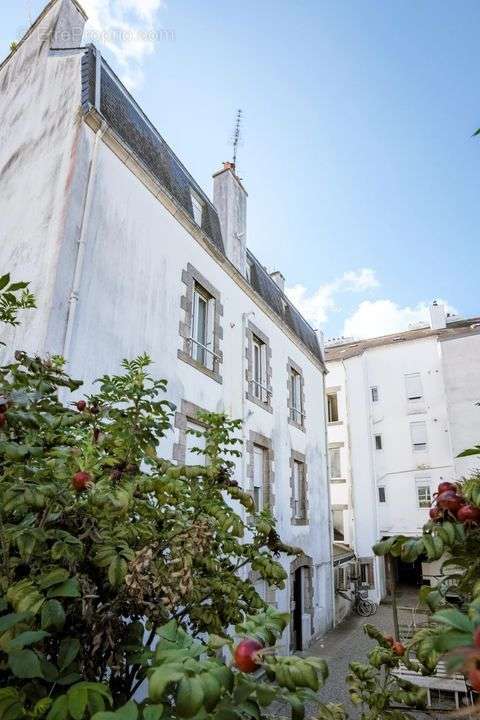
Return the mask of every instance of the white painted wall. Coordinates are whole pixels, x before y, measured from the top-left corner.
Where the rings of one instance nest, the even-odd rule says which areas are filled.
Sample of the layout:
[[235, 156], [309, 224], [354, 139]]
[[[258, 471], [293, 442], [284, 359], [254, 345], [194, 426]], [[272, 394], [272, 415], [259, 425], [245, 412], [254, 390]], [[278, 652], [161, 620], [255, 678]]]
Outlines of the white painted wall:
[[[243, 418], [246, 439], [251, 429], [272, 439], [274, 452], [275, 512], [283, 539], [301, 547], [314, 561], [314, 633], [324, 632], [333, 622], [329, 497], [325, 437], [323, 372], [306, 351], [225, 270], [226, 266], [207, 251], [118, 158], [100, 140], [94, 175], [91, 180], [92, 204], [84, 229], [85, 251], [68, 360], [68, 369], [74, 377], [94, 379], [105, 373], [119, 371], [122, 358], [148, 352], [154, 360], [154, 375], [168, 379], [168, 397], [179, 406], [182, 398], [211, 411], [226, 411], [230, 416]], [[34, 34], [0, 72], [0, 82], [6, 88], [8, 103], [1, 102], [0, 119], [7, 145], [0, 144], [0, 166], [9, 161], [11, 169], [3, 175], [0, 197], [0, 268], [10, 269], [15, 278], [30, 279], [40, 305], [10, 337], [10, 345], [41, 353], [62, 352], [85, 201], [88, 170], [94, 146], [94, 133], [80, 118], [80, 56], [51, 57], [46, 46], [40, 51]], [[190, 262], [220, 291], [223, 308], [222, 385], [177, 358], [177, 350], [182, 347], [178, 326], [184, 315], [179, 302], [185, 290], [181, 274]], [[255, 324], [268, 336], [272, 350], [273, 410], [271, 414], [245, 399], [246, 386], [243, 363], [246, 344], [243, 317], [250, 313]], [[305, 453], [308, 471], [310, 525], [294, 526], [290, 521], [290, 450]], [[303, 369], [306, 401], [306, 433], [288, 424], [287, 358], [294, 360]], [[68, 15], [77, 10], [66, 0], [55, 4], [44, 22], [52, 29], [60, 6]], [[279, 609], [290, 610], [289, 586], [277, 595]], [[163, 444], [162, 451], [170, 458], [177, 433], [172, 431]], [[237, 463], [237, 479], [245, 482], [242, 462]], [[30, 68], [27, 83], [21, 69]], [[283, 559], [286, 570], [290, 561]]]
[[480, 469], [480, 456], [472, 456], [468, 458], [457, 458], [458, 454], [464, 450], [480, 444], [480, 408], [477, 404], [480, 400], [480, 333], [450, 340], [446, 340], [440, 343], [445, 381], [445, 388], [448, 404], [448, 411], [455, 468], [458, 477], [462, 477], [472, 471]]

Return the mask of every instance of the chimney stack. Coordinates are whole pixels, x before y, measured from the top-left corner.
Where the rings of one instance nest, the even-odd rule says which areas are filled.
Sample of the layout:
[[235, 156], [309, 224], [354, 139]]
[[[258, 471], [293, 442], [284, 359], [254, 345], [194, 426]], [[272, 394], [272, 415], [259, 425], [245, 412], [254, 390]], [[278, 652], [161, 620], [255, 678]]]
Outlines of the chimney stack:
[[275, 271], [271, 273], [270, 272], [270, 276], [278, 287], [279, 287], [282, 292], [284, 292], [285, 286], [285, 278], [283, 274], [279, 271]]
[[223, 162], [223, 169], [213, 175], [213, 202], [218, 212], [226, 256], [241, 273], [246, 277], [246, 259], [247, 207], [247, 193], [235, 172], [235, 164], [231, 162]]
[[446, 328], [446, 317], [445, 306], [442, 304], [438, 304], [435, 299], [429, 309], [430, 321], [430, 326], [432, 330], [437, 330]]

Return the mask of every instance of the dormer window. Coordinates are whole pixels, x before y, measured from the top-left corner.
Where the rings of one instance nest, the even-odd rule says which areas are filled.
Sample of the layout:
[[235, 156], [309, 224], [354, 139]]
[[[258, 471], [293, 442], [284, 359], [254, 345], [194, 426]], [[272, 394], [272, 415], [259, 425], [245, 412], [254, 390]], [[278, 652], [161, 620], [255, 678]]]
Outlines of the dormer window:
[[193, 216], [195, 223], [200, 227], [202, 227], [202, 223], [204, 207], [204, 203], [198, 195], [191, 189], [191, 200], [192, 204]]

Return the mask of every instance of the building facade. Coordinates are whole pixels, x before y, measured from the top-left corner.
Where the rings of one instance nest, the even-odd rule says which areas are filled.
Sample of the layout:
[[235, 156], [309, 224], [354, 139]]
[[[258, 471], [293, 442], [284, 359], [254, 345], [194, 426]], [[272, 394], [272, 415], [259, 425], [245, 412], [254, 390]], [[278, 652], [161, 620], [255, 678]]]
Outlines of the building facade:
[[[326, 348], [328, 429], [333, 526], [336, 540], [345, 543], [355, 551], [362, 582], [368, 586], [371, 597], [377, 601], [384, 597], [387, 587], [383, 558], [374, 557], [371, 548], [380, 539], [397, 534], [418, 537], [427, 519], [434, 493], [440, 481], [457, 480], [480, 465], [480, 458], [457, 459], [459, 452], [480, 442], [480, 364], [480, 322], [479, 318], [467, 320], [446, 316], [443, 306], [434, 303], [430, 310], [430, 325], [393, 335], [361, 341], [347, 340], [330, 343]], [[434, 581], [439, 568], [426, 563], [410, 565], [397, 561], [395, 571], [397, 582], [411, 584]]]
[[155, 375], [168, 380], [168, 396], [177, 406], [173, 430], [159, 450], [180, 464], [192, 458], [187, 429], [198, 427], [197, 410], [221, 411], [243, 420], [244, 457], [237, 462], [236, 477], [253, 495], [259, 508], [269, 507], [276, 518], [283, 540], [302, 548], [304, 554], [295, 559], [281, 559], [290, 579], [285, 590], [273, 592], [251, 575], [252, 580], [267, 601], [292, 614], [291, 628], [282, 640], [285, 650], [306, 647], [313, 636], [323, 633], [333, 622], [333, 595], [328, 474], [327, 470], [324, 355], [317, 336], [284, 295], [281, 273], [269, 274], [246, 247], [247, 193], [231, 162], [213, 176], [213, 203], [187, 171], [94, 46], [80, 46], [85, 14], [76, 0], [52, 0], [0, 69], [0, 265], [16, 278], [30, 280], [39, 308], [8, 336], [8, 346], [42, 354], [62, 354], [72, 376], [89, 380], [119, 369], [122, 359], [146, 352], [153, 358]]

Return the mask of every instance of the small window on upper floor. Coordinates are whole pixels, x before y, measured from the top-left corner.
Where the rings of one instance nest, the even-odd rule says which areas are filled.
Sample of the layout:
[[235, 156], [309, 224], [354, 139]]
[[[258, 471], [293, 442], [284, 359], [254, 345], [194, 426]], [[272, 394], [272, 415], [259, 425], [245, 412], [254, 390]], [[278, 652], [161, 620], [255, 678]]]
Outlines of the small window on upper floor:
[[328, 393], [327, 396], [328, 418], [328, 422], [339, 422], [338, 401], [338, 396], [336, 392], [334, 393]]
[[383, 448], [382, 436], [381, 434], [377, 434], [374, 436], [375, 440], [375, 449], [378, 450], [382, 450]]
[[412, 448], [414, 452], [424, 452], [428, 449], [427, 436], [427, 432], [426, 423], [422, 421], [423, 422], [414, 422], [410, 424], [411, 439], [412, 443]]
[[253, 376], [251, 382], [253, 396], [264, 403], [268, 403], [270, 390], [267, 386], [267, 344], [253, 334], [252, 340], [253, 358]]
[[290, 368], [290, 386], [291, 398], [290, 419], [299, 425], [303, 426], [304, 422], [303, 402], [302, 393], [302, 376], [298, 371], [291, 367]]
[[407, 399], [410, 402], [417, 402], [423, 399], [423, 390], [421, 377], [420, 373], [411, 374], [405, 375], [405, 379]]
[[373, 386], [372, 388], [371, 386], [371, 398], [372, 402], [378, 402], [379, 400], [379, 393], [378, 388], [377, 386]]
[[202, 223], [204, 208], [204, 203], [198, 195], [191, 189], [191, 198], [193, 213], [193, 217], [196, 224], [200, 227], [202, 227]]
[[378, 489], [378, 495], [379, 503], [386, 503], [386, 490], [385, 486], [379, 486]]
[[329, 460], [330, 480], [333, 480], [342, 478], [341, 461], [341, 454], [340, 447], [332, 447], [328, 448]]
[[417, 499], [418, 507], [424, 509], [430, 508], [432, 500], [431, 495], [431, 490], [429, 482], [429, 478], [425, 478], [421, 479], [417, 479], [416, 482]]
[[251, 260], [247, 257], [246, 264], [246, 278], [249, 283], [251, 283], [252, 279], [252, 264]]

